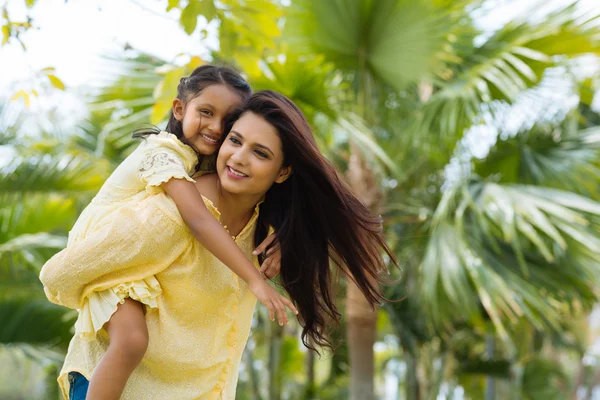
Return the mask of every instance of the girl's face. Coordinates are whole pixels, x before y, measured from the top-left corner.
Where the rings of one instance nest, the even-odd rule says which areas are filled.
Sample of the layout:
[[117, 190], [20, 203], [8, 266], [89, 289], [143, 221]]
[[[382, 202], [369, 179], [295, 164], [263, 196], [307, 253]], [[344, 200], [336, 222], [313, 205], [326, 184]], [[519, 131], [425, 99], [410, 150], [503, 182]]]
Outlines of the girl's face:
[[221, 147], [217, 159], [217, 172], [223, 189], [231, 194], [263, 196], [274, 183], [283, 183], [291, 173], [291, 167], [282, 167], [284, 158], [281, 141], [275, 127], [270, 124], [261, 117], [251, 112], [246, 112], [236, 121]]
[[181, 122], [184, 136], [186, 143], [192, 147], [198, 153], [204, 155], [209, 155], [213, 154], [217, 151], [219, 142], [222, 136], [223, 122], [227, 115], [236, 108], [240, 106], [242, 102], [240, 95], [226, 85], [219, 84], [215, 84], [207, 87], [197, 96], [185, 104], [181, 99], [175, 99], [173, 103], [173, 112], [176, 119]]

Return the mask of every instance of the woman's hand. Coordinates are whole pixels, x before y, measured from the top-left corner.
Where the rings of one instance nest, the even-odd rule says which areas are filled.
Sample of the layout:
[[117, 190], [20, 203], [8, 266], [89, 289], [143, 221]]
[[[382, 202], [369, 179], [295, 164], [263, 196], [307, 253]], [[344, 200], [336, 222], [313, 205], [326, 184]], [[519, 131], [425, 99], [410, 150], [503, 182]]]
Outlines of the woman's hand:
[[[281, 250], [277, 247], [269, 250], [265, 255], [266, 256], [263, 262], [259, 271], [264, 277], [268, 280], [275, 278], [280, 273], [281, 267]], [[262, 253], [266, 252], [267, 248], [276, 238], [276, 234], [274, 233], [266, 238], [253, 252], [254, 255], [258, 255]]]
[[250, 290], [262, 304], [266, 306], [269, 312], [271, 321], [275, 321], [275, 315], [276, 313], [280, 327], [288, 323], [288, 319], [285, 307], [287, 306], [295, 315], [298, 315], [298, 311], [291, 301], [281, 295], [263, 279], [254, 279], [249, 285]]

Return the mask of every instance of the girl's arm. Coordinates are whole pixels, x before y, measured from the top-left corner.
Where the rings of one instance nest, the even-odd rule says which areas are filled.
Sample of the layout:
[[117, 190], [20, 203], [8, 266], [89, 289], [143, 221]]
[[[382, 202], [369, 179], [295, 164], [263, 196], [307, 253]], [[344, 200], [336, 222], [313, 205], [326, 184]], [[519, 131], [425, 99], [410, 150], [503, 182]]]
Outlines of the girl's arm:
[[289, 307], [294, 313], [298, 313], [295, 307], [289, 300], [282, 296], [263, 280], [262, 276], [234, 241], [225, 229], [206, 208], [203, 200], [193, 183], [183, 179], [171, 179], [162, 185], [166, 193], [173, 199], [183, 219], [196, 239], [222, 262], [247, 283], [257, 299], [267, 307], [273, 321], [276, 312], [280, 325], [287, 323], [287, 315], [285, 311], [285, 306]]

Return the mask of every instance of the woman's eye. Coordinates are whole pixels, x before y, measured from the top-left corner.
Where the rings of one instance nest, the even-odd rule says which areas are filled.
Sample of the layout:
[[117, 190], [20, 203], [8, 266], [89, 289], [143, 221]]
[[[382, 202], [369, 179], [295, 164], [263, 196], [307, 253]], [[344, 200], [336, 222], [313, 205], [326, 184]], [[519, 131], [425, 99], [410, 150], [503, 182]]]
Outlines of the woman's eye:
[[232, 143], [237, 144], [241, 144], [241, 143], [238, 139], [234, 137], [230, 137], [229, 139]]
[[263, 158], [267, 158], [269, 156], [266, 153], [258, 150], [255, 151], [255, 152], [259, 157]]

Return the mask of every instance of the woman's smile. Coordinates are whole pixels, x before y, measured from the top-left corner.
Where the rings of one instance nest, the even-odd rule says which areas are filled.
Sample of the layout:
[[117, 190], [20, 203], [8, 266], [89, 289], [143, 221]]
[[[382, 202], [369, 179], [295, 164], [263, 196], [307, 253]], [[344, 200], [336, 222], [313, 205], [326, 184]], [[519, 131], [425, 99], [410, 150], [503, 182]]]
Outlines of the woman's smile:
[[227, 171], [228, 177], [230, 177], [232, 179], [243, 179], [248, 177], [248, 175], [230, 166], [227, 166]]

